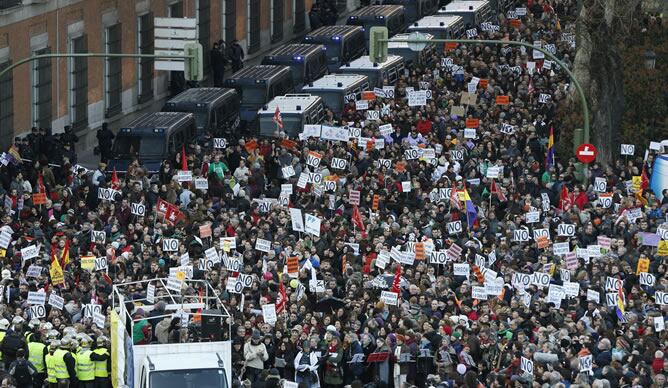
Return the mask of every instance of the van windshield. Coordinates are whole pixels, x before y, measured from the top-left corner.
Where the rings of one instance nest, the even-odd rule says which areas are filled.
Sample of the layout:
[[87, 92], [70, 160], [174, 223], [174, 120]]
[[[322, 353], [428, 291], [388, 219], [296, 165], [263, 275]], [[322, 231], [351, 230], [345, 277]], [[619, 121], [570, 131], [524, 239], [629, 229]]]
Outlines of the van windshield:
[[244, 90], [242, 100], [242, 104], [264, 104], [267, 102], [266, 97], [266, 88], [262, 87], [244, 87]]
[[205, 369], [183, 370], [172, 370], [151, 372], [149, 376], [149, 388], [228, 388], [224, 369]]
[[202, 130], [206, 128], [208, 124], [208, 111], [198, 111], [200, 112], [195, 112], [194, 117], [195, 125], [198, 130]]
[[339, 41], [329, 44], [326, 46], [327, 50], [326, 52], [328, 57], [331, 59], [339, 60], [341, 44], [340, 41]]
[[121, 156], [161, 156], [164, 148], [164, 139], [156, 136], [144, 136], [122, 135], [118, 135], [114, 143], [113, 152]]

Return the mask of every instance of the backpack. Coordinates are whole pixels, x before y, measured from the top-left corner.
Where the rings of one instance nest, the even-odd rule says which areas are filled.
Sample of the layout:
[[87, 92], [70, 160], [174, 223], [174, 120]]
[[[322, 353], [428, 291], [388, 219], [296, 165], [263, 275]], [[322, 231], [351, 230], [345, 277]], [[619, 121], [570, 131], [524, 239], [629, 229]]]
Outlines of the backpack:
[[1, 347], [3, 355], [7, 355], [15, 359], [17, 350], [22, 347], [25, 349], [27, 349], [24, 339], [16, 333], [13, 332], [6, 335], [2, 342]]
[[30, 369], [25, 360], [21, 360], [16, 362], [13, 368], [14, 369], [9, 372], [13, 372], [12, 375], [16, 382], [16, 387], [29, 387], [32, 383], [32, 377], [30, 371]]

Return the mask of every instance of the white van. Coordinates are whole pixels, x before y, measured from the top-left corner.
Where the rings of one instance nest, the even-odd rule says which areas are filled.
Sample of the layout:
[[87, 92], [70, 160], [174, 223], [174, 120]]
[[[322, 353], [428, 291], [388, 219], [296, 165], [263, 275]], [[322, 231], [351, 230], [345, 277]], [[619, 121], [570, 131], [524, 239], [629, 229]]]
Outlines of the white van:
[[386, 61], [381, 63], [375, 63], [370, 61], [369, 56], [363, 56], [341, 67], [338, 72], [343, 73], [367, 75], [370, 88], [381, 87], [384, 85], [394, 85], [403, 71], [405, 66], [403, 57], [395, 55], [388, 55]]
[[326, 107], [336, 114], [340, 114], [349, 102], [361, 99], [362, 92], [369, 89], [369, 82], [367, 76], [358, 74], [331, 74], [314, 81], [303, 87], [303, 92], [321, 97]]
[[456, 15], [439, 14], [427, 16], [415, 22], [408, 27], [408, 32], [419, 32], [431, 34], [437, 39], [455, 39], [461, 37], [464, 33], [465, 27], [463, 17]]
[[[295, 138], [303, 131], [303, 126], [307, 124], [320, 124], [324, 118], [324, 105], [322, 99], [318, 96], [307, 94], [288, 94], [283, 96], [279, 96], [275, 98], [258, 111], [258, 115], [260, 128], [260, 135], [270, 137], [278, 137], [280, 132], [284, 132], [288, 137]], [[277, 111], [277, 107], [280, 113], [283, 129], [279, 128], [274, 118]]]

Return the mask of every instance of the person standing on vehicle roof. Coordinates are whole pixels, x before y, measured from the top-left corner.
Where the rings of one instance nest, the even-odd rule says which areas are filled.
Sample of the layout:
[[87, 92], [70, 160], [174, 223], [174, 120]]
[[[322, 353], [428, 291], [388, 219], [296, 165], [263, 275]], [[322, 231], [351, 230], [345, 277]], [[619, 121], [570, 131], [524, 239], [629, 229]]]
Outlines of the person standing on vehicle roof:
[[214, 79], [214, 87], [222, 87], [224, 76], [224, 69], [226, 62], [224, 54], [218, 42], [213, 44], [210, 55], [211, 59], [211, 63]]
[[232, 72], [236, 72], [243, 67], [243, 60], [245, 55], [243, 49], [240, 45], [237, 39], [235, 39], [230, 46], [229, 51], [229, 56], [231, 60], [232, 64]]

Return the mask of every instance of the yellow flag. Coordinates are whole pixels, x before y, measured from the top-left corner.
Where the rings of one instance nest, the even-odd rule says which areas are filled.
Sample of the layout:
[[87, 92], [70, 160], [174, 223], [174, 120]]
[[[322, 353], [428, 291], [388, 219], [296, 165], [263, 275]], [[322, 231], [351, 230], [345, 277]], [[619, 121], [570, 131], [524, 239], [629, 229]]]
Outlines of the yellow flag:
[[638, 275], [642, 272], [649, 272], [649, 266], [650, 262], [648, 258], [640, 258], [637, 265], [637, 270], [636, 275]]
[[658, 246], [658, 250], [657, 255], [662, 256], [668, 256], [668, 240], [663, 240], [659, 242]]
[[62, 284], [64, 284], [64, 276], [63, 271], [58, 260], [53, 260], [50, 268], [51, 284], [54, 286]]

